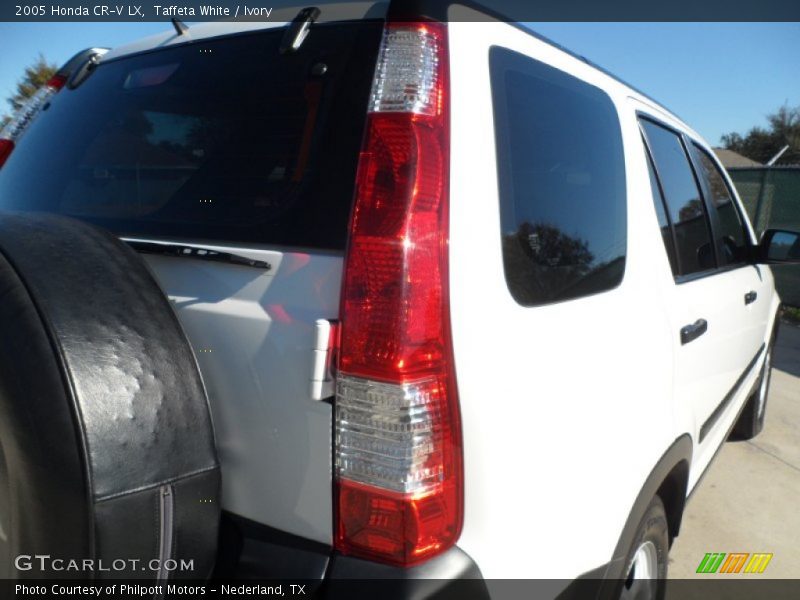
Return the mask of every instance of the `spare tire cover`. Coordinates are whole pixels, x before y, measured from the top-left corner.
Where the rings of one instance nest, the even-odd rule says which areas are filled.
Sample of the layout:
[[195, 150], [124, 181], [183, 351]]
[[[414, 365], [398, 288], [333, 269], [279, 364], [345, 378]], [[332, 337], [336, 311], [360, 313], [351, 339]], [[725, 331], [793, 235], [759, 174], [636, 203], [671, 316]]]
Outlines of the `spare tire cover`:
[[219, 515], [220, 476], [207, 397], [192, 350], [168, 302], [141, 257], [111, 234], [76, 220], [45, 214], [0, 213], [0, 566], [1, 578], [143, 578], [155, 581], [182, 578], [200, 579], [209, 576], [215, 561]]

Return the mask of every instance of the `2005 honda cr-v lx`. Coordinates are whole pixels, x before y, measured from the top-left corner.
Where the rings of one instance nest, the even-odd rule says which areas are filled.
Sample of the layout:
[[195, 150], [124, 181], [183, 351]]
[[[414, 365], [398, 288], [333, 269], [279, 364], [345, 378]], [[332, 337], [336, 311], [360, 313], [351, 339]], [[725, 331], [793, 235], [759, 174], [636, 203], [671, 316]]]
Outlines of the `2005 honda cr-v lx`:
[[[121, 48], [81, 52], [0, 135], [0, 418], [0, 561], [6, 577], [52, 576], [47, 570], [21, 572], [12, 557], [37, 554], [102, 561], [137, 558], [154, 568], [83, 574], [170, 580], [211, 576], [318, 580], [348, 577], [432, 578], [443, 588], [451, 578], [597, 578], [608, 595], [662, 594], [669, 546], [678, 534], [687, 497], [729, 434], [751, 438], [763, 427], [779, 302], [768, 263], [800, 260], [798, 234], [771, 230], [757, 240], [729, 178], [702, 137], [659, 104], [587, 62], [521, 28], [453, 3], [354, 4], [359, 14], [342, 19], [318, 9], [293, 10], [284, 22], [175, 25], [175, 30]], [[163, 566], [178, 559], [193, 559], [191, 573]]]

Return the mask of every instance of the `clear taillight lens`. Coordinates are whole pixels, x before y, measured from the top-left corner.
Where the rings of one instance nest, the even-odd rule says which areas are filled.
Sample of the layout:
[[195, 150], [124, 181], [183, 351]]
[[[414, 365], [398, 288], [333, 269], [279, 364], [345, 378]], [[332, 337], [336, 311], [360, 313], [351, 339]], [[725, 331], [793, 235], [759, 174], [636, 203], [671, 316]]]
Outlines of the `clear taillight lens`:
[[343, 289], [339, 362], [335, 408], [336, 432], [337, 520], [336, 547], [345, 553], [401, 565], [415, 564], [449, 548], [460, 534], [463, 497], [460, 424], [450, 336], [447, 257], [448, 235], [449, 114], [446, 25], [438, 23], [391, 23], [386, 25], [372, 89], [366, 134], [361, 154]]
[[432, 115], [440, 114], [443, 89], [441, 78], [443, 74], [439, 63], [442, 58], [439, 53], [440, 41], [438, 24], [420, 24], [414, 27], [390, 26], [386, 28], [379, 56], [371, 93], [369, 111], [374, 112], [399, 112]]
[[404, 384], [391, 384], [341, 375], [337, 382], [337, 401], [336, 410], [338, 454], [337, 466], [339, 475], [350, 480], [405, 494], [423, 493], [435, 488], [443, 478], [443, 428], [442, 417], [439, 413], [441, 388], [435, 378]]

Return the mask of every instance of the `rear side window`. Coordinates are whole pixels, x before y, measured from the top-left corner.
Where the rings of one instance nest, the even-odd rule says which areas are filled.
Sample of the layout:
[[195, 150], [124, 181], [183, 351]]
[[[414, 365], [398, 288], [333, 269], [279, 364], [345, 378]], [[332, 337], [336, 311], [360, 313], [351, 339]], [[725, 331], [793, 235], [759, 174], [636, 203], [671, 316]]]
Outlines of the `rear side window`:
[[103, 63], [77, 89], [64, 88], [32, 124], [0, 173], [0, 208], [56, 212], [89, 221], [122, 235], [269, 244], [342, 250], [345, 246], [359, 151], [382, 24], [370, 22], [314, 25], [298, 52], [283, 55], [278, 51], [285, 28], [192, 42]]
[[680, 137], [674, 132], [648, 120], [641, 120], [642, 124], [662, 189], [675, 234], [676, 251], [681, 275], [687, 275], [715, 268], [715, 257], [706, 210], [687, 155]]
[[601, 90], [542, 63], [508, 50], [495, 47], [491, 49], [490, 60], [497, 156], [504, 268], [509, 291], [519, 304], [530, 306], [575, 298], [615, 288], [623, 279], [626, 251], [626, 202], [624, 157], [618, 116], [611, 99]]
[[747, 239], [741, 215], [726, 183], [715, 162], [706, 152], [695, 144], [692, 144], [692, 151], [699, 169], [697, 174], [704, 181], [710, 197], [712, 209], [716, 211], [718, 218], [718, 225], [719, 245], [722, 249], [721, 265], [740, 264], [745, 263], [747, 259]]

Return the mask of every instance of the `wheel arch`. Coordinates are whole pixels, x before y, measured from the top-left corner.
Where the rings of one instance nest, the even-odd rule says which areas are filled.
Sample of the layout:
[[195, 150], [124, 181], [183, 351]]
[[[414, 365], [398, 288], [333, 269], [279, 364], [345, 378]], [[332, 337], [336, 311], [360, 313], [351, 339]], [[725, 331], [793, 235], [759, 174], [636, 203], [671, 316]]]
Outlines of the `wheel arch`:
[[667, 516], [669, 539], [670, 548], [679, 533], [684, 509], [686, 505], [690, 463], [688, 459], [684, 459], [674, 466], [659, 487], [656, 493], [661, 499], [664, 504]]
[[625, 559], [634, 537], [639, 523], [643, 517], [653, 497], [658, 495], [664, 504], [667, 515], [670, 544], [678, 534], [686, 501], [686, 493], [693, 448], [692, 439], [688, 433], [684, 433], [676, 439], [664, 453], [651, 471], [633, 504], [605, 574], [607, 580], [618, 580], [622, 578], [625, 567]]

